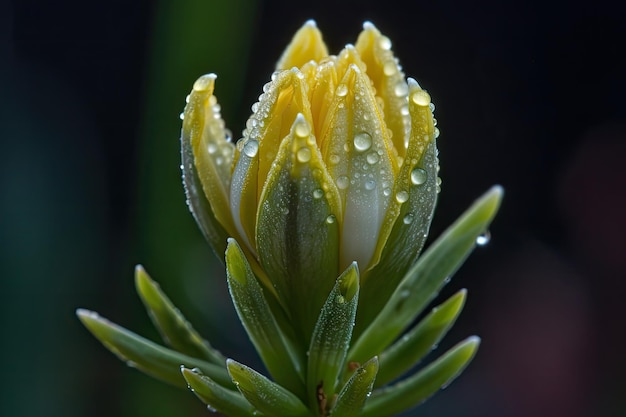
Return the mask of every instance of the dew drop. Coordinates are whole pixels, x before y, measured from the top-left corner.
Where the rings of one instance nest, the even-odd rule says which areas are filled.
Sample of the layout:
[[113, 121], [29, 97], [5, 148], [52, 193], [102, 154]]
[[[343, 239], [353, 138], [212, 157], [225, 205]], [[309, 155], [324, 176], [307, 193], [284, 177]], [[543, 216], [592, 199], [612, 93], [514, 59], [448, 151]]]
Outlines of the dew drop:
[[209, 143], [207, 147], [207, 149], [209, 154], [213, 154], [217, 152], [217, 145], [214, 143]]
[[376, 182], [373, 180], [367, 180], [364, 185], [365, 189], [369, 191], [373, 190], [376, 186]]
[[366, 132], [361, 132], [357, 134], [356, 134], [354, 138], [354, 145], [357, 151], [362, 152], [367, 150], [371, 148], [372, 144], [372, 138], [370, 134]]
[[403, 219], [403, 223], [407, 225], [412, 223], [414, 216], [414, 215], [410, 213], [406, 215], [405, 215]]
[[436, 126], [434, 129], [434, 138], [437, 139], [440, 135], [440, 131]]
[[348, 177], [344, 175], [337, 178], [336, 182], [339, 189], [346, 189], [349, 185], [349, 179]]
[[411, 182], [416, 185], [420, 185], [425, 183], [428, 177], [427, 173], [424, 169], [418, 168], [416, 168], [412, 170], [411, 175]]
[[335, 223], [336, 219], [336, 217], [335, 216], [331, 214], [332, 215], [327, 216], [326, 220], [325, 220], [327, 224], [331, 224]]
[[296, 135], [299, 137], [303, 138], [308, 137], [310, 133], [310, 129], [307, 123], [303, 121], [299, 121], [296, 125], [294, 130]]
[[387, 76], [391, 76], [395, 74], [397, 70], [396, 71], [396, 66], [394, 61], [392, 60], [388, 60], [384, 63], [383, 68], [383, 73]]
[[430, 96], [426, 91], [422, 90], [419, 90], [414, 92], [411, 96], [411, 100], [417, 105], [422, 106], [426, 106], [430, 104], [431, 100]]
[[341, 84], [337, 87], [336, 91], [336, 95], [340, 97], [344, 97], [346, 96], [348, 92], [348, 88], [347, 85], [343, 84]]
[[319, 199], [324, 196], [324, 191], [321, 189], [315, 189], [313, 192], [313, 196], [315, 199]]
[[338, 295], [337, 294], [336, 299], [337, 304], [343, 304], [345, 303], [345, 299], [344, 296], [340, 295]]
[[483, 233], [476, 238], [476, 244], [479, 246], [483, 246], [489, 243], [491, 236], [489, 231], [487, 231]]
[[298, 150], [296, 154], [297, 160], [301, 163], [305, 163], [310, 161], [311, 157], [311, 152], [309, 148], [303, 147]]
[[372, 152], [367, 155], [366, 159], [369, 164], [376, 164], [379, 160], [379, 156], [376, 152]]
[[254, 140], [250, 140], [245, 143], [245, 144], [243, 148], [243, 151], [245, 155], [251, 158], [255, 157], [257, 155], [258, 151], [259, 145], [258, 141]]
[[380, 48], [387, 50], [391, 49], [392, 44], [389, 38], [385, 36], [381, 36], [378, 41]]
[[181, 112], [179, 116], [180, 120], [184, 120], [184, 112]]
[[399, 81], [396, 85], [394, 89], [394, 93], [397, 97], [401, 97], [405, 96], [408, 92], [408, 85], [403, 81]]
[[339, 155], [335, 154], [331, 154], [329, 160], [330, 164], [335, 165], [339, 163], [340, 162], [340, 158]]
[[399, 191], [396, 195], [395, 197], [398, 203], [403, 203], [407, 201], [409, 197], [409, 195], [407, 191]]

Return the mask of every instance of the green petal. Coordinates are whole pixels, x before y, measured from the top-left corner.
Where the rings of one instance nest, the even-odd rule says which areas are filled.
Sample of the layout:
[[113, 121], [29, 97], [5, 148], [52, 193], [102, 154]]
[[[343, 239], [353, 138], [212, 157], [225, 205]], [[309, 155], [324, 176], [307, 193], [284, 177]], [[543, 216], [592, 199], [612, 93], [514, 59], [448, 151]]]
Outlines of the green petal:
[[227, 140], [223, 120], [220, 118], [216, 100], [212, 93], [216, 76], [212, 74], [201, 76], [195, 83], [185, 110], [181, 138], [181, 148], [183, 179], [189, 207], [203, 233], [215, 251], [221, 254], [225, 248], [227, 237], [235, 232], [229, 208], [228, 193], [230, 182], [230, 171], [233, 157], [234, 145]]
[[[395, 181], [392, 200], [381, 230], [376, 253], [380, 257], [372, 262], [376, 265], [364, 274], [363, 291], [362, 297], [364, 308], [360, 309], [355, 334], [360, 334], [364, 326], [371, 321], [382, 308], [407, 271], [417, 258], [426, 240], [436, 204], [438, 190], [437, 173], [438, 164], [432, 112], [427, 102], [422, 102], [420, 106], [412, 100], [409, 104], [411, 119], [411, 129], [406, 156]], [[417, 86], [414, 80], [410, 80], [410, 94], [426, 93]]]
[[190, 369], [182, 367], [181, 370], [183, 376], [189, 387], [200, 400], [208, 405], [209, 410], [218, 412], [226, 416], [254, 417], [262, 416], [254, 408], [239, 392], [226, 389], [208, 377], [204, 375], [197, 369]]
[[466, 290], [461, 290], [442, 304], [436, 307], [410, 331], [379, 356], [380, 368], [376, 381], [376, 386], [380, 387], [399, 377], [414, 366], [434, 349], [456, 320], [462, 309], [466, 296]]
[[299, 395], [304, 397], [303, 367], [301, 363], [303, 354], [294, 350], [287, 336], [278, 325], [263, 292], [252, 271], [241, 249], [235, 240], [230, 238], [226, 253], [227, 278], [232, 299], [239, 317], [252, 342], [268, 370], [278, 383], [290, 387]]
[[356, 417], [360, 416], [361, 411], [365, 402], [370, 395], [372, 391], [379, 367], [378, 359], [375, 357], [370, 360], [358, 368], [344, 386], [338, 396], [334, 406], [331, 411], [332, 417]]
[[282, 303], [287, 309], [292, 320], [307, 344], [321, 307], [334, 283], [339, 271], [339, 241], [338, 220], [340, 207], [339, 196], [323, 163], [309, 124], [302, 115], [298, 115], [288, 136], [283, 140], [263, 190], [260, 202], [256, 232], [260, 263], [274, 284]]
[[244, 397], [257, 409], [267, 416], [274, 416], [307, 417], [311, 415], [305, 405], [291, 392], [279, 385], [271, 381], [264, 376], [252, 369], [231, 359], [228, 359], [227, 366], [232, 379], [235, 384]]
[[476, 239], [486, 231], [497, 211], [502, 197], [502, 187], [495, 186], [478, 200], [451, 226], [445, 231], [441, 237], [428, 248], [406, 275], [382, 310], [359, 337], [353, 346], [349, 355], [351, 361], [360, 362], [379, 354], [399, 336], [438, 293], [447, 280], [459, 267], [476, 245]]
[[199, 359], [190, 357], [160, 346], [101, 317], [95, 312], [79, 309], [76, 314], [88, 330], [108, 349], [126, 363], [159, 380], [184, 388], [186, 385], [180, 373], [180, 366], [196, 367], [224, 387], [234, 388], [230, 379], [224, 367], [212, 364]]
[[320, 409], [320, 415], [326, 415], [323, 403], [329, 401], [333, 398], [339, 378], [342, 372], [352, 333], [358, 301], [359, 279], [357, 266], [354, 262], [337, 280], [335, 285], [322, 309], [313, 333], [309, 350], [309, 358], [307, 370], [307, 390], [309, 398], [309, 404], [318, 404]]
[[148, 312], [150, 317], [166, 343], [175, 350], [186, 355], [207, 360], [217, 365], [225, 366], [225, 358], [206, 341], [202, 338], [162, 291], [157, 283], [152, 280], [140, 264], [135, 268], [135, 284], [139, 295]]
[[440, 389], [444, 388], [452, 382], [464, 369], [474, 356], [481, 340], [477, 337], [473, 336], [460, 343], [424, 369], [416, 374], [390, 387], [377, 391], [371, 396], [366, 403], [361, 417], [386, 417], [409, 409], [423, 402]]

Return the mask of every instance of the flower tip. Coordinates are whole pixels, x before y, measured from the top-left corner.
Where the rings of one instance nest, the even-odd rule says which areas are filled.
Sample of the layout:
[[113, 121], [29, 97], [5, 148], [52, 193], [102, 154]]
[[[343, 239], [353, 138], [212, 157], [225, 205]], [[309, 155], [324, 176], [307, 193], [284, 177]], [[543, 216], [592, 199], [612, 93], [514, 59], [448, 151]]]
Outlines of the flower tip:
[[370, 21], [368, 20], [363, 22], [363, 26], [362, 26], [364, 31], [373, 30], [377, 29], [376, 28], [374, 24]]
[[218, 76], [214, 73], [211, 73], [200, 76], [194, 83], [193, 88], [194, 91], [200, 92], [208, 90], [212, 85], [217, 77]]
[[317, 24], [315, 20], [313, 19], [309, 19], [305, 22], [304, 26], [312, 27], [313, 28], [317, 28]]
[[421, 88], [419, 84], [414, 78], [410, 77], [407, 78], [407, 83], [410, 88]]

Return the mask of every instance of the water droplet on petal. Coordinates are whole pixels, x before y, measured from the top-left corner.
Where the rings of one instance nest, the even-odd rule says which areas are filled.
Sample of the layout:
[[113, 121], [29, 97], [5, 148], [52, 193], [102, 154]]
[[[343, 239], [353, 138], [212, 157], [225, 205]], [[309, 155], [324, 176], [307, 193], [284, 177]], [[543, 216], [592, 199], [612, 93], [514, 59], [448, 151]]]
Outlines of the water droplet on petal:
[[340, 158], [339, 155], [333, 154], [331, 154], [329, 160], [330, 164], [335, 165], [339, 163], [340, 162]]
[[414, 216], [413, 214], [409, 213], [410, 214], [406, 214], [403, 219], [403, 223], [408, 225], [408, 224], [412, 223]]
[[414, 92], [411, 96], [411, 100], [417, 105], [422, 106], [426, 106], [430, 104], [431, 100], [430, 96], [426, 91], [422, 90], [419, 90]]
[[181, 112], [179, 116], [180, 120], [184, 120], [184, 112]]
[[319, 198], [323, 197], [324, 193], [325, 192], [321, 189], [315, 189], [313, 192], [313, 196], [315, 199], [319, 199]]
[[369, 164], [376, 164], [379, 160], [379, 156], [376, 152], [372, 152], [367, 155], [366, 159]]
[[483, 246], [489, 243], [491, 236], [489, 231], [487, 231], [483, 233], [476, 238], [476, 244], [479, 246]]
[[398, 203], [403, 203], [407, 201], [409, 197], [409, 195], [407, 191], [399, 191], [395, 196]]
[[428, 177], [427, 173], [424, 169], [418, 168], [416, 168], [412, 170], [411, 175], [411, 182], [416, 185], [420, 185], [425, 183]]
[[381, 36], [378, 41], [380, 48], [387, 50], [391, 49], [392, 44], [389, 38], [385, 36]]
[[217, 152], [217, 145], [214, 143], [209, 143], [207, 147], [207, 149], [209, 154], [213, 154]]
[[399, 81], [396, 85], [394, 89], [394, 93], [397, 97], [401, 97], [405, 96], [408, 92], [408, 85], [403, 81]]
[[341, 84], [337, 87], [336, 91], [336, 95], [340, 97], [344, 97], [346, 96], [348, 92], [348, 88], [347, 85], [343, 84]]
[[349, 178], [346, 176], [341, 176], [337, 178], [336, 182], [339, 189], [346, 189], [349, 185]]
[[376, 182], [373, 180], [367, 180], [364, 185], [365, 189], [369, 191], [373, 190], [376, 186]]
[[310, 129], [307, 123], [303, 121], [299, 121], [296, 125], [294, 130], [296, 135], [299, 137], [304, 138], [310, 135]]
[[386, 76], [390, 76], [395, 74], [397, 70], [396, 69], [396, 65], [394, 61], [393, 60], [389, 60], [384, 63], [383, 67], [383, 71]]
[[303, 147], [298, 150], [296, 154], [297, 160], [302, 163], [305, 163], [310, 161], [311, 157], [311, 152], [309, 148]]
[[357, 151], [363, 152], [364, 151], [369, 150], [372, 145], [372, 138], [370, 134], [366, 132], [361, 132], [357, 134], [356, 134], [354, 138], [354, 145]]
[[327, 216], [326, 221], [327, 224], [331, 224], [335, 223], [336, 219], [336, 217], [335, 216], [331, 214], [332, 215]]
[[259, 146], [258, 141], [254, 140], [250, 140], [245, 143], [245, 144], [243, 148], [243, 153], [247, 156], [251, 158], [255, 157], [257, 155]]
[[339, 294], [336, 298], [337, 305], [338, 304], [343, 304], [345, 303], [345, 299], [344, 296], [340, 295]]

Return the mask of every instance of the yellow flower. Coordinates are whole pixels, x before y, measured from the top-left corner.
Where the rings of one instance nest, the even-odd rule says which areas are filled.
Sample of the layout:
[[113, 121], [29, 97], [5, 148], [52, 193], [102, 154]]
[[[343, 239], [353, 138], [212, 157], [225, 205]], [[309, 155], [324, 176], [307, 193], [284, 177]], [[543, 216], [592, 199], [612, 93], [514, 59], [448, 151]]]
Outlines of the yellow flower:
[[218, 102], [213, 94], [216, 75], [203, 75], [195, 82], [185, 110], [182, 134], [183, 169], [190, 207], [207, 238], [219, 253], [225, 248], [227, 236], [235, 238], [244, 251], [255, 273], [306, 339], [311, 332], [322, 306], [340, 273], [355, 260], [360, 270], [361, 290], [356, 330], [368, 323], [383, 306], [408, 268], [414, 263], [423, 245], [430, 224], [438, 190], [438, 166], [435, 143], [437, 134], [429, 95], [411, 77], [407, 80], [391, 50], [391, 42], [370, 23], [365, 23], [355, 45], [348, 45], [337, 55], [330, 55], [314, 22], [309, 20], [296, 34], [277, 64], [277, 68], [255, 104], [241, 139], [233, 143], [221, 117]]

